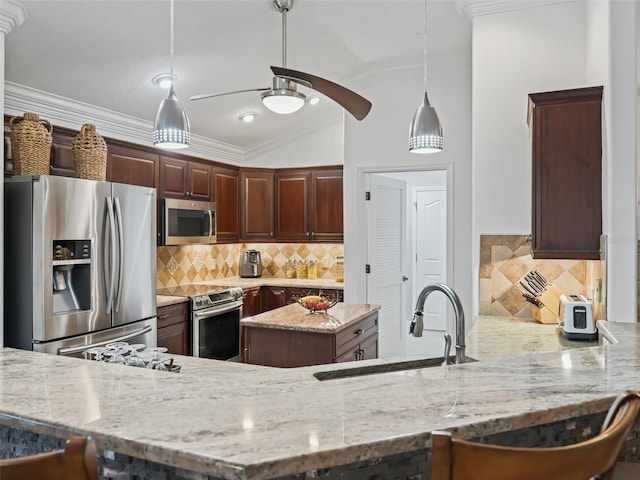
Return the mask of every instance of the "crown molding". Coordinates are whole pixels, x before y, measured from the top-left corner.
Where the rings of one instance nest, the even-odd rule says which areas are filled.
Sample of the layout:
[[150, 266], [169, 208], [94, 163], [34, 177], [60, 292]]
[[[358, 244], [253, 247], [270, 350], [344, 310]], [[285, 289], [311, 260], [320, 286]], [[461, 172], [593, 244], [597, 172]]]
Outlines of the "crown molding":
[[570, 2], [575, 0], [457, 0], [457, 8], [460, 14], [472, 20], [475, 16], [482, 16], [532, 8], [537, 8], [557, 4]]
[[26, 20], [27, 16], [26, 8], [20, 3], [14, 0], [3, 0], [0, 3], [0, 32], [6, 35], [15, 28], [20, 25]]
[[[89, 123], [94, 124], [103, 136], [143, 145], [153, 146], [151, 142], [152, 122], [146, 121], [106, 109], [14, 83], [5, 81], [4, 113], [8, 115], [21, 115], [25, 112], [35, 112], [55, 125], [78, 130], [82, 124]], [[201, 158], [238, 164], [244, 162], [244, 152], [241, 148], [192, 134], [190, 147], [179, 152]]]

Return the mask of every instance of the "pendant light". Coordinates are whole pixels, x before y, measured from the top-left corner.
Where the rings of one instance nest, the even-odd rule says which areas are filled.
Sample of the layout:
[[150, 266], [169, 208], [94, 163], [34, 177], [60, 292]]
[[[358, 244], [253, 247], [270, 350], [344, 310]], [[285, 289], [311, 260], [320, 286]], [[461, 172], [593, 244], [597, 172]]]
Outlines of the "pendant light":
[[409, 139], [409, 151], [413, 153], [429, 153], [438, 152], [443, 149], [443, 139], [442, 128], [438, 116], [434, 107], [430, 104], [427, 92], [427, 0], [425, 0], [424, 9], [424, 48], [423, 52], [424, 58], [424, 98], [422, 103], [416, 111], [410, 126]]
[[[172, 81], [169, 91], [168, 97], [162, 101], [157, 111], [154, 122], [153, 141], [155, 147], [167, 149], [183, 149], [189, 147], [190, 139], [190, 128], [187, 116], [175, 93], [173, 82]], [[175, 78], [173, 72], [174, 38], [174, 0], [170, 0], [170, 78]]]

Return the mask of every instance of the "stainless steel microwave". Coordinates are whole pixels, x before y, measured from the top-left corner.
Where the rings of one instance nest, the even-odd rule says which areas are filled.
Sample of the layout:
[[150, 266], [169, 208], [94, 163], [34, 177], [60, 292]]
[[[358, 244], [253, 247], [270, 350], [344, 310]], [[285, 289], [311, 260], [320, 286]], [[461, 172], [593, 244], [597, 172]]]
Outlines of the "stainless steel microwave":
[[159, 227], [159, 245], [209, 244], [213, 244], [217, 242], [216, 231], [216, 223], [215, 202], [209, 202], [164, 198], [160, 198]]

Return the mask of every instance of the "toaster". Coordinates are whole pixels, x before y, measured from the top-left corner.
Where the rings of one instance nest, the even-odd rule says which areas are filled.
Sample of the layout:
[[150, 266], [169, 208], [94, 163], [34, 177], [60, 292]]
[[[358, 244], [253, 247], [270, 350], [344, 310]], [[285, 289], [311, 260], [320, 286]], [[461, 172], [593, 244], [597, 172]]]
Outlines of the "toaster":
[[591, 303], [582, 295], [564, 294], [560, 296], [559, 325], [565, 337], [571, 340], [597, 340], [598, 335], [593, 316]]

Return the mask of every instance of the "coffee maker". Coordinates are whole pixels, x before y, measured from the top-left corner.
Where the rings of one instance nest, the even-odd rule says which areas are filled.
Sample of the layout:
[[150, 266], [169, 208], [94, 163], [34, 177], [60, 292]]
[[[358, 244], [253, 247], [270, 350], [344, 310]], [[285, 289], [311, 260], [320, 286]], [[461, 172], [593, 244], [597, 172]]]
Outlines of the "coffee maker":
[[240, 277], [248, 277], [252, 278], [259, 277], [262, 275], [263, 266], [261, 260], [260, 252], [256, 250], [243, 250], [240, 255], [239, 268], [239, 273]]

